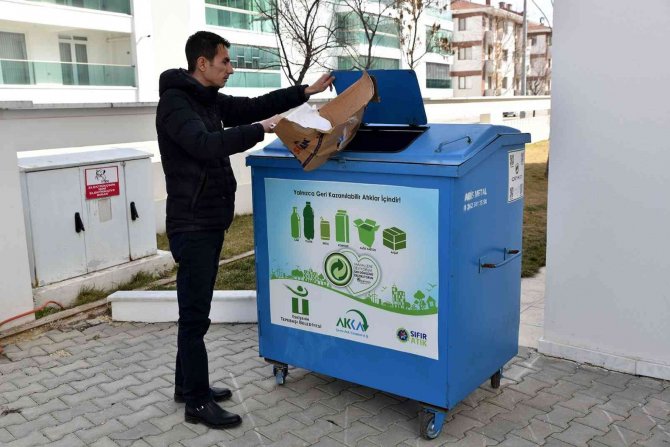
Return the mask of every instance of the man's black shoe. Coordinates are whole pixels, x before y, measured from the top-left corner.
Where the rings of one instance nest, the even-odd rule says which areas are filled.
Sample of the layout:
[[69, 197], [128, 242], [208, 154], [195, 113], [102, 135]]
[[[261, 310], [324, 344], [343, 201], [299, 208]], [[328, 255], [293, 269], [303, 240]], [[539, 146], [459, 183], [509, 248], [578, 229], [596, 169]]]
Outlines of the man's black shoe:
[[[217, 402], [224, 401], [228, 399], [232, 396], [232, 392], [226, 388], [222, 388], [210, 387], [210, 394], [213, 400]], [[180, 389], [176, 389], [174, 395], [174, 401], [180, 403], [184, 403], [185, 399]]]
[[229, 412], [221, 408], [214, 401], [210, 401], [207, 403], [197, 407], [191, 407], [187, 405], [185, 408], [185, 422], [193, 424], [201, 423], [208, 427], [215, 429], [221, 429], [234, 427], [240, 424], [242, 420], [240, 416]]

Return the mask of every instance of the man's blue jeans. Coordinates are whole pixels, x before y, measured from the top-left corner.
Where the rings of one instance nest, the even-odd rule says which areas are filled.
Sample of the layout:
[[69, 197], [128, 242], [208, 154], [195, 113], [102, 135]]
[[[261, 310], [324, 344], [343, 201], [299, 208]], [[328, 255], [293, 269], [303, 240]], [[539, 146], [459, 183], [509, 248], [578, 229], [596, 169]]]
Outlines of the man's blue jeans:
[[224, 238], [223, 230], [207, 231], [186, 232], [174, 234], [169, 238], [170, 249], [175, 260], [179, 265], [177, 276], [177, 289], [179, 312], [177, 351], [175, 374], [175, 388], [181, 389], [188, 406], [199, 406], [211, 400], [208, 370], [208, 359], [204, 339], [210, 324], [209, 316], [220, 255]]

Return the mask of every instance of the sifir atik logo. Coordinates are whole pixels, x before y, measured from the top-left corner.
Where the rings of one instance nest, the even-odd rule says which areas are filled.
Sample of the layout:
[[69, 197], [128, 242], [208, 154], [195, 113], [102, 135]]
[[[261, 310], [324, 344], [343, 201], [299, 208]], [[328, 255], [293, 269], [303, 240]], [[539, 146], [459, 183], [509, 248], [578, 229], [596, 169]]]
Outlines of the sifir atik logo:
[[416, 345], [423, 347], [427, 347], [428, 338], [427, 334], [418, 331], [408, 330], [404, 328], [399, 328], [396, 332], [396, 336], [401, 343], [408, 343]]
[[366, 316], [361, 312], [355, 309], [350, 309], [345, 314], [345, 316], [338, 318], [336, 325], [336, 331], [361, 337], [368, 338], [367, 331], [369, 327]]

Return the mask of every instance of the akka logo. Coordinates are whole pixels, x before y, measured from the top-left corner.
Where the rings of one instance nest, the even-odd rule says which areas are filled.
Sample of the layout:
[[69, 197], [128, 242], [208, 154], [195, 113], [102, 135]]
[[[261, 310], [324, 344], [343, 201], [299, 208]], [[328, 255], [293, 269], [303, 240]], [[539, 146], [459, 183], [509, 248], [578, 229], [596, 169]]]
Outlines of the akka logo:
[[409, 331], [404, 328], [399, 328], [396, 332], [396, 336], [400, 342], [413, 344], [424, 347], [427, 347], [428, 338], [427, 334], [422, 332], [416, 331]]
[[346, 315], [351, 315], [351, 317], [347, 316], [339, 318], [337, 322], [336, 327], [341, 328], [352, 331], [363, 333], [367, 332], [369, 327], [367, 319], [363, 313], [354, 309], [352, 309], [348, 311], [347, 310]]

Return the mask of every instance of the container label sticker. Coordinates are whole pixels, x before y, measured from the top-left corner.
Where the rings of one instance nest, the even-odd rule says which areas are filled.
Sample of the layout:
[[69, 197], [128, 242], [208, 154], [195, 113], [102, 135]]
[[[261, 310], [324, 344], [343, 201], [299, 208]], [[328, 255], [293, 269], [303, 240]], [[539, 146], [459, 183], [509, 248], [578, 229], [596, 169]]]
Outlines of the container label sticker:
[[345, 339], [352, 341], [438, 359], [438, 308], [439, 286], [438, 277], [438, 190], [395, 186], [336, 182], [291, 180], [267, 178], [265, 184], [267, 215], [271, 218], [267, 231], [270, 278], [270, 315], [273, 324]]
[[524, 194], [524, 179], [525, 157], [525, 150], [508, 151], [508, 203], [515, 201], [522, 198]]
[[85, 175], [86, 197], [87, 200], [96, 199], [120, 195], [119, 179], [118, 170], [118, 166], [107, 166], [103, 167], [98, 167], [87, 169], [85, 169]]
[[482, 207], [488, 205], [487, 188], [485, 187], [481, 188], [475, 189], [466, 192], [464, 196], [464, 200], [463, 211], [468, 212], [474, 209]]

